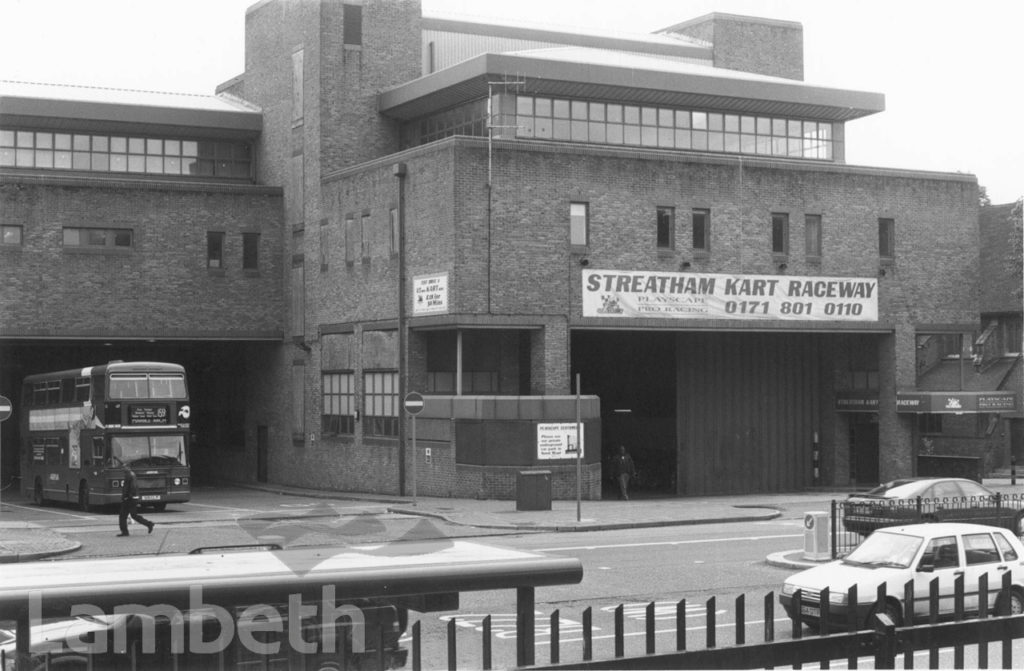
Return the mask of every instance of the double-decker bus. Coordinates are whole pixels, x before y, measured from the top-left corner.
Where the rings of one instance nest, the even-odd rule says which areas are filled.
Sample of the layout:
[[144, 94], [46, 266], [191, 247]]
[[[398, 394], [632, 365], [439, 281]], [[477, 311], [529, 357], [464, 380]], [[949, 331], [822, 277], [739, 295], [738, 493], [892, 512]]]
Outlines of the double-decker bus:
[[190, 477], [188, 446], [190, 408], [184, 367], [173, 363], [113, 361], [104, 365], [27, 376], [23, 383], [21, 423], [22, 459], [22, 481], [25, 493], [41, 506], [47, 501], [76, 502], [81, 509], [119, 503], [128, 466], [136, 473], [140, 505], [163, 511], [168, 503], [190, 500]]

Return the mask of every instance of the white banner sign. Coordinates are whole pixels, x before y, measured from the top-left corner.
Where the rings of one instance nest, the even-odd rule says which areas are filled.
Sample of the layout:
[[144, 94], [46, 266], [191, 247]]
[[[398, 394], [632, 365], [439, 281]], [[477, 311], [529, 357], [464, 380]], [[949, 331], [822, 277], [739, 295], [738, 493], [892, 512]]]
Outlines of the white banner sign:
[[[538, 459], [577, 459], [576, 445], [577, 439], [577, 425], [573, 423], [543, 423], [537, 425], [537, 449]], [[580, 423], [579, 428], [580, 458], [584, 456], [582, 451], [584, 440], [584, 427]]]
[[448, 273], [417, 277], [413, 278], [413, 315], [443, 314], [448, 312]]
[[595, 270], [582, 271], [583, 317], [619, 317], [642, 318], [765, 320], [838, 321], [878, 321], [878, 279], [869, 277], [863, 278], [761, 275], [728, 275], [724, 274]]

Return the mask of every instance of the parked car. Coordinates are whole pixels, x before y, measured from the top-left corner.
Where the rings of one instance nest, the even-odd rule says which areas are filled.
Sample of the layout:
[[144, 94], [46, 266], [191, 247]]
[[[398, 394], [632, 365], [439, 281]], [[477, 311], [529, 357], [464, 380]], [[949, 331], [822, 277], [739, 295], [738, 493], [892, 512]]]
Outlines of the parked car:
[[960, 478], [904, 478], [885, 483], [864, 493], [851, 494], [844, 503], [842, 519], [846, 529], [866, 536], [877, 529], [897, 525], [921, 522], [959, 522], [994, 525], [1011, 530], [1020, 538], [1024, 533], [1024, 498], [1002, 496], [972, 480]]
[[[855, 622], [862, 628], [872, 628], [874, 615], [882, 611], [899, 626], [903, 623], [905, 588], [908, 582], [913, 582], [913, 613], [915, 622], [929, 617], [930, 582], [939, 578], [939, 616], [948, 616], [954, 613], [955, 580], [962, 575], [964, 579], [964, 613], [979, 613], [979, 580], [982, 575], [988, 575], [989, 594], [988, 611], [995, 613], [1006, 607], [1011, 614], [1024, 614], [1024, 544], [1007, 530], [982, 525], [955, 523], [926, 523], [887, 528], [874, 532], [845, 558], [795, 574], [785, 581], [780, 597], [781, 605], [792, 620], [799, 609], [801, 622], [820, 627], [820, 593], [828, 587], [829, 623], [837, 628], [845, 628], [850, 621], [851, 611], [855, 613]], [[1011, 576], [1012, 586], [1008, 594], [1001, 590], [1003, 576], [1008, 570]], [[887, 597], [884, 604], [876, 604], [877, 590], [884, 582]], [[849, 591], [856, 584], [857, 603], [849, 603]]]

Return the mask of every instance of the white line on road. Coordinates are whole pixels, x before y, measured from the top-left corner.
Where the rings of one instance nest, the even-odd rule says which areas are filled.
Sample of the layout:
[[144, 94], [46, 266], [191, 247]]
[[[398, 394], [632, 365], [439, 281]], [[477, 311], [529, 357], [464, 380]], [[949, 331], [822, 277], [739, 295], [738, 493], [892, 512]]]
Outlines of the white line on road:
[[802, 538], [804, 534], [781, 534], [777, 535], [718, 538], [709, 538], [684, 540], [610, 544], [598, 545], [567, 546], [544, 548], [539, 548], [535, 551], [544, 552], [583, 550], [591, 550], [617, 548], [644, 547], [671, 545], [682, 545], [707, 543], [730, 542], [750, 541], [789, 538]]
[[57, 515], [61, 515], [78, 519], [92, 520], [99, 519], [94, 515], [78, 514], [69, 512], [65, 512], [57, 509], [49, 508], [42, 510], [37, 506], [30, 507], [7, 503], [5, 502], [2, 506], [27, 511]]

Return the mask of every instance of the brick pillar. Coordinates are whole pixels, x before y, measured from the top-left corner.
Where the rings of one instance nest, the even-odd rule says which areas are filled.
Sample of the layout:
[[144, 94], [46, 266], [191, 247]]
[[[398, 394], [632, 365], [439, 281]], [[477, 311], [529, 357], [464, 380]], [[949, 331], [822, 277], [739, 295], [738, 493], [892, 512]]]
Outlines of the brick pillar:
[[915, 458], [912, 440], [912, 421], [914, 416], [909, 414], [901, 415], [896, 412], [896, 389], [910, 390], [916, 388], [915, 349], [915, 331], [912, 325], [900, 323], [896, 327], [895, 333], [882, 336], [879, 341], [879, 370], [880, 374], [879, 407], [879, 479], [884, 482], [898, 477], [914, 475], [916, 471]]
[[543, 330], [532, 332], [530, 344], [531, 350], [530, 360], [531, 368], [531, 395], [562, 395], [574, 393], [573, 384], [569, 377], [569, 360], [568, 327], [564, 318], [554, 317], [546, 320]]

